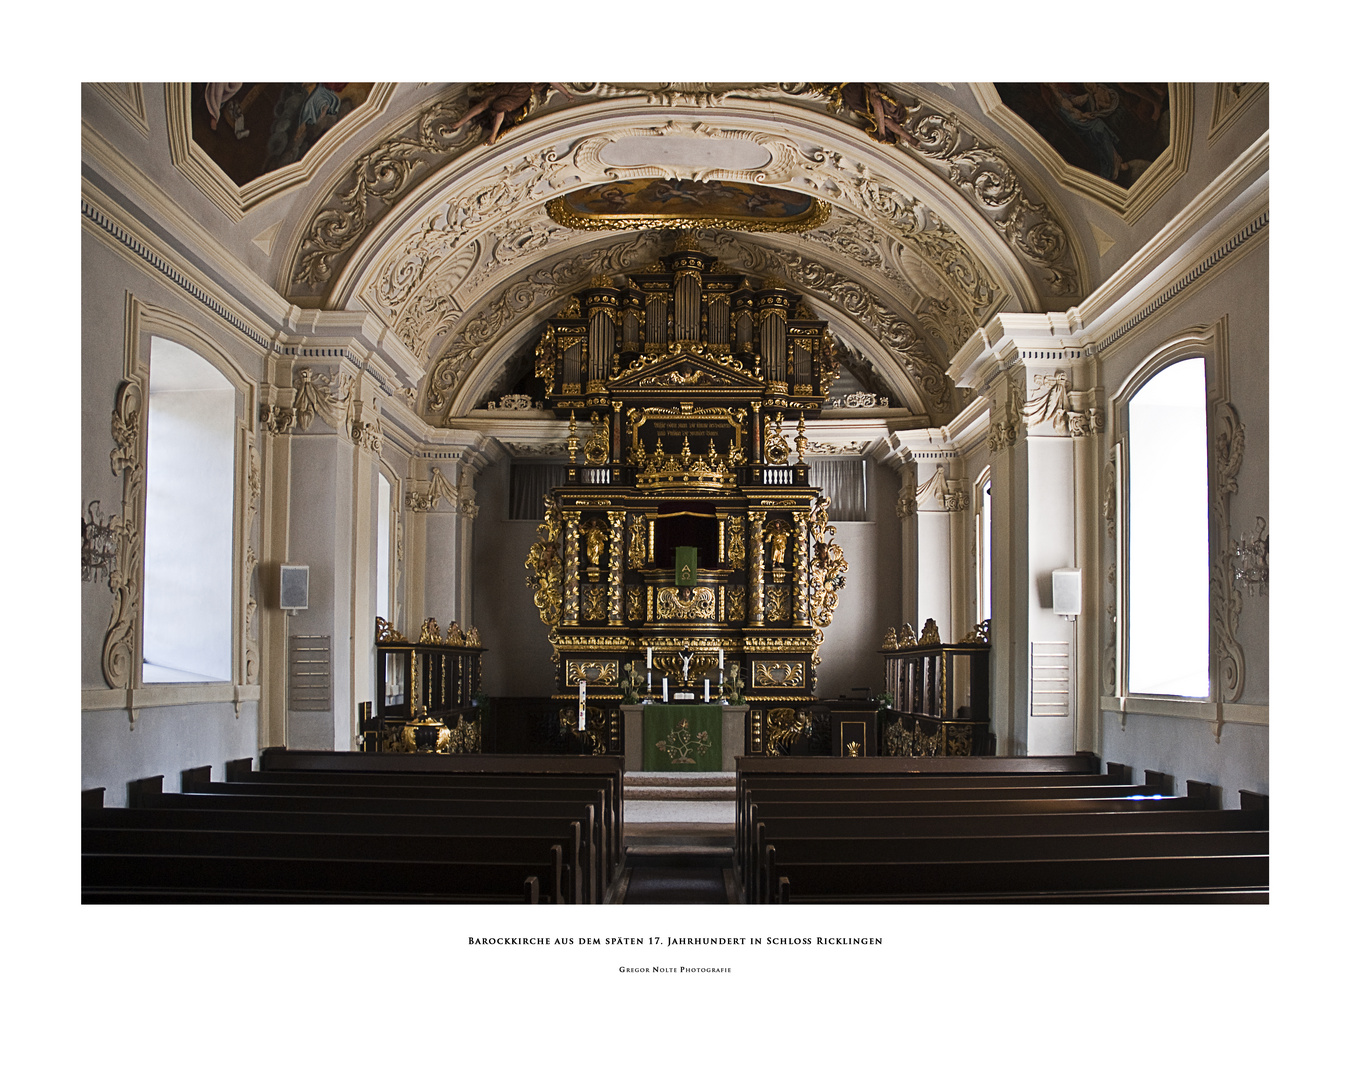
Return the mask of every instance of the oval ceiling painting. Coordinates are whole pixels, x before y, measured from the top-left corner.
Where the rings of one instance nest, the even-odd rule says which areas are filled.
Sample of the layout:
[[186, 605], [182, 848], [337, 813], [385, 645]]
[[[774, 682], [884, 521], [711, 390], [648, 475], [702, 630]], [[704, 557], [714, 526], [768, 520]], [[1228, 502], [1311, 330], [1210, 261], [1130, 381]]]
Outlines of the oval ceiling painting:
[[1169, 92], [1166, 83], [994, 83], [1002, 102], [1031, 126], [1068, 164], [1080, 168], [1128, 189], [1168, 146], [1170, 134]]
[[739, 182], [682, 180], [649, 178], [611, 182], [582, 189], [549, 202], [548, 214], [557, 222], [577, 229], [727, 228], [755, 231], [802, 232], [818, 226], [829, 218], [829, 205], [801, 192]]

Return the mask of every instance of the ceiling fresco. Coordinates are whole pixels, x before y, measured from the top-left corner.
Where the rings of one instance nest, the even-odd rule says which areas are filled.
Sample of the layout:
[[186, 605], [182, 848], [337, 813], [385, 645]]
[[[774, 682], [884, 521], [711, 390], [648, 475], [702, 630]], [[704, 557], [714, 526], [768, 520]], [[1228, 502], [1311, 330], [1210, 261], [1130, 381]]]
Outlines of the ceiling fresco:
[[998, 83], [994, 84], [1004, 104], [1028, 123], [1067, 163], [1128, 189], [1168, 147], [1171, 115], [1168, 88], [1166, 83]]
[[374, 83], [193, 83], [191, 90], [192, 138], [234, 183], [241, 187], [264, 175], [301, 160], [319, 140], [368, 99]]
[[757, 231], [806, 231], [819, 225], [829, 218], [830, 207], [804, 193], [747, 183], [682, 179], [647, 178], [613, 182], [575, 191], [548, 203], [548, 213], [553, 220], [573, 228], [592, 229], [705, 227], [716, 226]]

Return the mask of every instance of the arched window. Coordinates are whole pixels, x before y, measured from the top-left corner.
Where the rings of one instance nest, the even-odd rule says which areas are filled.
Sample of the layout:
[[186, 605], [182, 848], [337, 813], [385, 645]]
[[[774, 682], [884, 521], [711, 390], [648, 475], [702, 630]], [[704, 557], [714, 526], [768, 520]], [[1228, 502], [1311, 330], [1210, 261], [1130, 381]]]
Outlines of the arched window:
[[1209, 486], [1205, 360], [1200, 356], [1174, 361], [1151, 375], [1129, 398], [1126, 405], [1125, 564], [1127, 646], [1125, 684], [1127, 693], [1208, 699], [1210, 695], [1209, 534]]
[[151, 339], [148, 405], [145, 498], [143, 683], [192, 683], [232, 680], [235, 423], [235, 389], [206, 359], [176, 342], [156, 337]]

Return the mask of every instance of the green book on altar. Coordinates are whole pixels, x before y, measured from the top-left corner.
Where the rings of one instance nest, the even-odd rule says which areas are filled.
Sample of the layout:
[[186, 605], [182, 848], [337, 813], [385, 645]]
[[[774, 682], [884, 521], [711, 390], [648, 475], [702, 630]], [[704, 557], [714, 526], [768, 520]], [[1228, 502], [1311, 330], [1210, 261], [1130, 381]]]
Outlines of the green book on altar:
[[681, 546], [675, 548], [675, 584], [677, 588], [691, 588], [695, 586], [697, 580], [698, 558], [698, 548], [691, 546]]

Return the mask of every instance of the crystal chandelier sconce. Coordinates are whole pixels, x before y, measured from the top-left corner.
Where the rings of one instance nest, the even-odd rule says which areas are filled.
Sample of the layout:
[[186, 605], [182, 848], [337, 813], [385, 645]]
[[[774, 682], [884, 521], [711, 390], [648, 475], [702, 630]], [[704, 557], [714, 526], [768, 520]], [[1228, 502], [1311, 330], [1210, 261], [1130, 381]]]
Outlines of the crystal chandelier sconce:
[[1265, 594], [1268, 580], [1268, 539], [1265, 519], [1258, 517], [1256, 530], [1250, 534], [1245, 531], [1231, 545], [1234, 585], [1246, 588], [1248, 595]]

